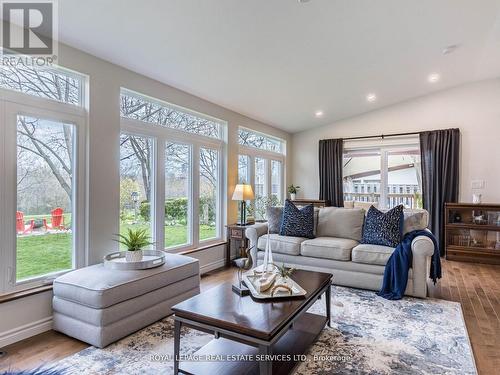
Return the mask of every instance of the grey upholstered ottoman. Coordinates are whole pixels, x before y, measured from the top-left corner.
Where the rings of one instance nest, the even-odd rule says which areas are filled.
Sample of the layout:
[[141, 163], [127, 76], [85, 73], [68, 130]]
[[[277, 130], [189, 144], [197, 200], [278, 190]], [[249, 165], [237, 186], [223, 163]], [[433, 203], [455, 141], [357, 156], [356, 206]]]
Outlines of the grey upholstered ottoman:
[[82, 268], [58, 277], [53, 283], [53, 329], [101, 348], [170, 314], [172, 306], [199, 293], [200, 281], [198, 260], [183, 255], [168, 254], [164, 265], [148, 270], [124, 271], [107, 269], [101, 264]]

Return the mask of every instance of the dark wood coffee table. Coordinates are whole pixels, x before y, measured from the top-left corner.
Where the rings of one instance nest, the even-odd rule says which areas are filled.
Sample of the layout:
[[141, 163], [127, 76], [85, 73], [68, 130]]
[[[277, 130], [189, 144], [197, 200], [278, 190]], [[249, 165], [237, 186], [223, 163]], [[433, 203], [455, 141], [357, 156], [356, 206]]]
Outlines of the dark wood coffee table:
[[[305, 297], [267, 300], [257, 300], [250, 296], [241, 297], [232, 291], [230, 283], [223, 284], [200, 294], [172, 307], [175, 314], [174, 353], [174, 373], [219, 375], [228, 374], [288, 374], [299, 363], [307, 349], [315, 340], [326, 324], [330, 325], [331, 274], [298, 270], [291, 276], [307, 293]], [[214, 339], [193, 355], [202, 361], [179, 361], [180, 341], [180, 332], [182, 325], [201, 331], [214, 334]], [[324, 294], [326, 298], [326, 317], [306, 312], [313, 303]]]

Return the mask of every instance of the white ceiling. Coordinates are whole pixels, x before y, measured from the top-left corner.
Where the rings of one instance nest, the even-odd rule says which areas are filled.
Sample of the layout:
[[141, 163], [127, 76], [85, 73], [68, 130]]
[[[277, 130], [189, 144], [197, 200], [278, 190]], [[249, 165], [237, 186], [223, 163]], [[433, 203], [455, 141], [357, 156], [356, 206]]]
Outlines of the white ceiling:
[[[473, 81], [500, 76], [500, 0], [313, 0], [302, 4], [294, 0], [63, 0], [59, 2], [60, 39], [65, 43], [238, 112], [290, 132], [300, 131], [436, 91]], [[462, 45], [453, 54], [443, 55], [442, 49], [451, 44]], [[439, 73], [442, 77], [439, 83], [430, 84], [426, 77], [433, 72]], [[368, 103], [365, 98], [371, 91], [379, 97], [375, 103]], [[313, 117], [316, 110], [324, 110], [324, 117], [320, 119]]]

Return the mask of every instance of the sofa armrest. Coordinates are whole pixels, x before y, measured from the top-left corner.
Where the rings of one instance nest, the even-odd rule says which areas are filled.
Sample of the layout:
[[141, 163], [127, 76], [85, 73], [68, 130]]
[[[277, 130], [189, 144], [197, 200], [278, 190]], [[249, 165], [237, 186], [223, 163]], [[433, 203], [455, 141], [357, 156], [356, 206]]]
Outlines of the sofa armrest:
[[253, 267], [257, 267], [257, 250], [258, 252], [257, 246], [258, 238], [267, 233], [268, 229], [268, 225], [266, 221], [266, 223], [258, 223], [248, 226], [245, 231], [246, 236], [249, 240], [249, 245], [251, 250], [250, 253], [253, 263]]
[[413, 295], [418, 297], [425, 298], [427, 295], [427, 279], [429, 275], [430, 256], [431, 258], [434, 253], [434, 245], [431, 239], [426, 236], [418, 236], [413, 239], [411, 246], [412, 250], [413, 290]]

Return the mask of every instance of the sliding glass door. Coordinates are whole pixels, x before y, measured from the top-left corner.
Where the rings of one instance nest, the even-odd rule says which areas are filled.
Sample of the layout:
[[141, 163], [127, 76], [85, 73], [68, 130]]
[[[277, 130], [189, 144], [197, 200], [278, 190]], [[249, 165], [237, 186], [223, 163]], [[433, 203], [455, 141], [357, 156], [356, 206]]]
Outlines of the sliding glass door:
[[401, 204], [408, 208], [422, 208], [422, 192], [421, 171], [420, 152], [418, 144], [391, 146], [363, 149], [350, 148], [345, 151], [343, 160], [344, 196], [344, 201], [356, 201], [376, 204], [381, 208], [391, 208]]

